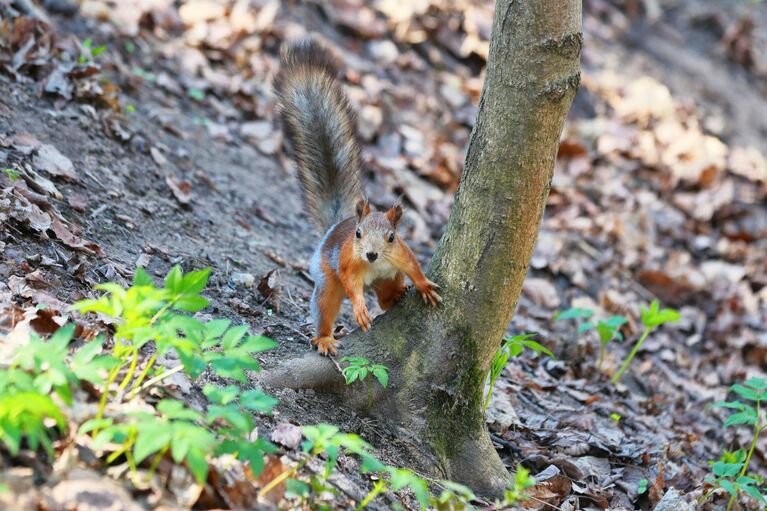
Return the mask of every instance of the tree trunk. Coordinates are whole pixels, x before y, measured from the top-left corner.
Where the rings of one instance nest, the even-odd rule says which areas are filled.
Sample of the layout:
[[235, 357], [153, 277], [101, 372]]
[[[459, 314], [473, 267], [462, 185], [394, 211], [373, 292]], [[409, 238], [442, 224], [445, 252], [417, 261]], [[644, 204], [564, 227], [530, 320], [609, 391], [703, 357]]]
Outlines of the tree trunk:
[[[554, 162], [564, 122], [579, 83], [579, 60], [581, 44], [581, 0], [497, 0], [486, 77], [479, 110], [455, 203], [444, 235], [432, 262], [428, 277], [440, 285], [444, 303], [436, 308], [423, 305], [414, 293], [409, 293], [399, 304], [375, 321], [369, 333], [355, 332], [344, 339], [343, 355], [363, 356], [390, 367], [390, 388], [377, 388], [372, 414], [397, 423], [412, 439], [421, 465], [444, 477], [466, 484], [483, 496], [498, 496], [508, 484], [508, 475], [489, 438], [481, 408], [483, 389], [489, 365], [514, 312], [533, 250], [549, 190]], [[294, 387], [327, 387], [342, 393], [344, 399], [365, 411], [367, 405], [367, 385], [354, 384], [346, 388], [331, 361], [310, 354], [265, 374], [267, 384]]]

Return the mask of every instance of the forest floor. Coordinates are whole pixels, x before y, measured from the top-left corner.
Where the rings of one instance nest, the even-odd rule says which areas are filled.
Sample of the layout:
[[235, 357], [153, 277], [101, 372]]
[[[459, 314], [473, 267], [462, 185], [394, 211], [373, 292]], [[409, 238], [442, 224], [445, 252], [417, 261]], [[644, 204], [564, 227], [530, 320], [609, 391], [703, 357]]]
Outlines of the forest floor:
[[[129, 283], [136, 265], [159, 277], [177, 263], [187, 270], [211, 267], [206, 317], [227, 317], [275, 340], [279, 347], [258, 356], [265, 369], [310, 350], [308, 260], [319, 237], [303, 212], [295, 172], [283, 146], [271, 90], [281, 40], [317, 33], [341, 57], [353, 102], [359, 108], [367, 191], [374, 205], [387, 207], [402, 193], [407, 207], [405, 237], [426, 266], [449, 215], [481, 89], [492, 13], [492, 2], [380, 2], [375, 10], [353, 0], [283, 3], [276, 0], [205, 2], [83, 0], [78, 14], [64, 14], [67, 2], [48, 2], [51, 25], [36, 22], [13, 2], [0, 1], [0, 168], [12, 170], [0, 174], [0, 315], [43, 305], [62, 314], [100, 282]], [[759, 150], [767, 134], [767, 54], [767, 9], [747, 2], [591, 0], [584, 3], [583, 81], [565, 131], [542, 231], [509, 334], [532, 333], [558, 357], [554, 361], [525, 354], [512, 360], [496, 384], [486, 419], [495, 445], [510, 470], [522, 462], [539, 481], [527, 509], [653, 509], [671, 487], [695, 508], [721, 509], [727, 498], [720, 492], [699, 506], [710, 461], [751, 441], [747, 430], [722, 426], [728, 413], [708, 406], [727, 397], [729, 386], [767, 372], [767, 162]], [[280, 402], [273, 415], [259, 418], [259, 431], [268, 437], [279, 424], [332, 423], [371, 442], [382, 461], [404, 467], [410, 462], [397, 431], [381, 419], [364, 416], [315, 391], [268, 389]], [[67, 476], [13, 477], [18, 464], [0, 450], [0, 481], [11, 488], [0, 499], [6, 509], [57, 508], [55, 487]], [[592, 333], [578, 335], [576, 323], [552, 319], [567, 307], [589, 308], [599, 317], [627, 314], [624, 344], [612, 343], [601, 371], [595, 368], [599, 343]], [[680, 310], [683, 320], [654, 332], [619, 385], [607, 381], [641, 332], [640, 307], [655, 299]], [[331, 506], [345, 507], [368, 492], [371, 482], [343, 463], [334, 480], [344, 497], [331, 497]], [[201, 403], [200, 390], [180, 376], [167, 384], [191, 403]], [[767, 440], [756, 446], [752, 469], [767, 476]], [[405, 495], [382, 497], [375, 507], [413, 504]], [[139, 507], [158, 501], [125, 485]], [[339, 320], [347, 333], [356, 325], [346, 304]], [[754, 499], [743, 499], [741, 509], [758, 509]], [[648, 491], [638, 494], [640, 480], [648, 480]]]

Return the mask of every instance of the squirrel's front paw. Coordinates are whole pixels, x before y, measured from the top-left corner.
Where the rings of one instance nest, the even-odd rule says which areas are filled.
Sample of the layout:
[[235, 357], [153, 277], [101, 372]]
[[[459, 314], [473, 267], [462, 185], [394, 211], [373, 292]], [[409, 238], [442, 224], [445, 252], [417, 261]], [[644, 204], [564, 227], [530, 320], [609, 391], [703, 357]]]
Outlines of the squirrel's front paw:
[[443, 301], [442, 297], [435, 291], [440, 287], [435, 283], [429, 280], [425, 280], [424, 282], [416, 287], [424, 302], [431, 305], [435, 305]]
[[313, 345], [317, 345], [318, 352], [323, 355], [332, 355], [336, 354], [336, 344], [338, 341], [332, 336], [326, 336], [322, 337], [314, 337], [311, 341]]
[[355, 319], [361, 329], [366, 332], [370, 329], [371, 325], [371, 317], [367, 308], [364, 304], [354, 308]]

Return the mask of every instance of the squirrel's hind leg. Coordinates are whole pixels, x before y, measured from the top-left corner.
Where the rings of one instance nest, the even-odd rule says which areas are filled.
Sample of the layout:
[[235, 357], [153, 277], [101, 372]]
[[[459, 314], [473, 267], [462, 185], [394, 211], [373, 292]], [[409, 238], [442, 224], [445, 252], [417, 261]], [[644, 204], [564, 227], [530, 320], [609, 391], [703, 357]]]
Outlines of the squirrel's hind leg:
[[312, 340], [312, 344], [317, 346], [319, 352], [324, 355], [335, 354], [337, 341], [333, 338], [333, 331], [335, 323], [344, 295], [343, 288], [332, 282], [326, 282], [321, 285], [315, 285], [311, 299], [311, 309], [316, 331], [316, 335]]
[[380, 306], [384, 311], [386, 311], [398, 302], [407, 289], [407, 287], [404, 281], [404, 275], [398, 271], [393, 279], [381, 280], [377, 281], [373, 286], [375, 292]]

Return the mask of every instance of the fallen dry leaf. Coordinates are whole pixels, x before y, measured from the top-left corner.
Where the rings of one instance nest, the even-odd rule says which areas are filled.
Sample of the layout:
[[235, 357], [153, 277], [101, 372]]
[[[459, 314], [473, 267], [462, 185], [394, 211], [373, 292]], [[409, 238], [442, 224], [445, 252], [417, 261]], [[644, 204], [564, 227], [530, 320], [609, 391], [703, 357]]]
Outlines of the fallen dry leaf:
[[193, 198], [191, 190], [192, 190], [192, 186], [190, 182], [185, 180], [179, 181], [171, 175], [166, 176], [166, 181], [174, 196], [179, 203], [184, 206], [189, 205]]

